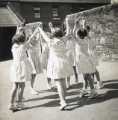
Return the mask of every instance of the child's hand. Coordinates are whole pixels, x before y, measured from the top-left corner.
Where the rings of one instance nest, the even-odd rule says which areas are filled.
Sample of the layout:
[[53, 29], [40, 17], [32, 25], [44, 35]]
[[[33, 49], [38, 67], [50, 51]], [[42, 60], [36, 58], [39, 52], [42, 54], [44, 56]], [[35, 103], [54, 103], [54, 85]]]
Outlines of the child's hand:
[[38, 27], [37, 27], [34, 32], [34, 34], [38, 33]]
[[41, 21], [38, 25], [38, 27], [43, 28], [43, 23]]
[[53, 25], [50, 21], [48, 24], [50, 28], [54, 26]]

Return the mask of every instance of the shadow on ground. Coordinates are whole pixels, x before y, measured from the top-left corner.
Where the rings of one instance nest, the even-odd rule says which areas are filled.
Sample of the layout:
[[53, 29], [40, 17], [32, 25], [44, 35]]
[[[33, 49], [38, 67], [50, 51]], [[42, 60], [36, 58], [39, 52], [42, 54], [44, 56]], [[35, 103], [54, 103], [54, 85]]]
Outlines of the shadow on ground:
[[[73, 110], [81, 107], [87, 105], [95, 104], [110, 100], [111, 99], [113, 99], [118, 98], [118, 80], [107, 80], [109, 81], [105, 81], [104, 84], [104, 88], [101, 90], [104, 91], [104, 94], [99, 94], [96, 98], [92, 99], [90, 99], [87, 97], [79, 98], [79, 89], [77, 88], [81, 88], [82, 84], [81, 83], [77, 85], [73, 85], [69, 91], [68, 90], [67, 97], [68, 95], [69, 99], [67, 99], [68, 104], [69, 104], [65, 110], [70, 111], [72, 111]], [[30, 99], [25, 102], [33, 101], [37, 101], [45, 99], [48, 99], [51, 100], [43, 104], [39, 105], [32, 106], [24, 108], [23, 110], [32, 109], [34, 109], [40, 107], [55, 107], [59, 106], [59, 102], [58, 95], [56, 92], [54, 95], [49, 95], [45, 96], [41, 98], [42, 97], [34, 98]], [[51, 92], [49, 93], [51, 94]], [[74, 98], [73, 96], [74, 94]]]

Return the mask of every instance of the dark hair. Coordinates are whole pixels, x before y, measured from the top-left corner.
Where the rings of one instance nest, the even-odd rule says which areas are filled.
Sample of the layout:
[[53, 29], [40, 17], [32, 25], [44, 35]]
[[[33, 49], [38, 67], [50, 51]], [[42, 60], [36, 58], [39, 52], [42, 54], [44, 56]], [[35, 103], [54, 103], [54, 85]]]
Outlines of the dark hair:
[[15, 34], [12, 39], [12, 44], [16, 43], [19, 44], [25, 42], [25, 38], [24, 34]]
[[90, 30], [90, 26], [88, 25], [87, 24], [86, 28], [89, 33]]
[[55, 29], [53, 33], [52, 34], [53, 37], [63, 37], [63, 33], [61, 29], [59, 28], [53, 28]]
[[82, 30], [81, 29], [77, 31], [77, 35], [78, 35], [80, 39], [84, 39], [88, 34], [87, 30], [86, 29]]

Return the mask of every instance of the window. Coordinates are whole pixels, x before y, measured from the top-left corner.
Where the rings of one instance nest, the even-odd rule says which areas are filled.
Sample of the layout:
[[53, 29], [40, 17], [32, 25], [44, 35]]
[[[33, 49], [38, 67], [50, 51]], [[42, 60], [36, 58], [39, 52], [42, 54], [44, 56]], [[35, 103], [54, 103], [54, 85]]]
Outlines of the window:
[[58, 6], [54, 6], [52, 9], [52, 19], [55, 20], [60, 20], [58, 8]]
[[52, 8], [52, 16], [54, 17], [58, 17], [58, 8]]
[[33, 7], [34, 14], [34, 18], [40, 18], [41, 17], [40, 14], [40, 7], [35, 7], [34, 9]]

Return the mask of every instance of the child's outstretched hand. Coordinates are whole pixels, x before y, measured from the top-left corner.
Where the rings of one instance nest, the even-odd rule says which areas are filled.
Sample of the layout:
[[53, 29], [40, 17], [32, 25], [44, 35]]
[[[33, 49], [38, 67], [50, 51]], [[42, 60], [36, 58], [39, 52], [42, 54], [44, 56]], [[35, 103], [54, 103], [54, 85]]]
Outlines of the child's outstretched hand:
[[48, 24], [51, 29], [53, 26], [52, 22], [49, 22]]
[[38, 27], [43, 28], [43, 23], [41, 21], [38, 25]]

